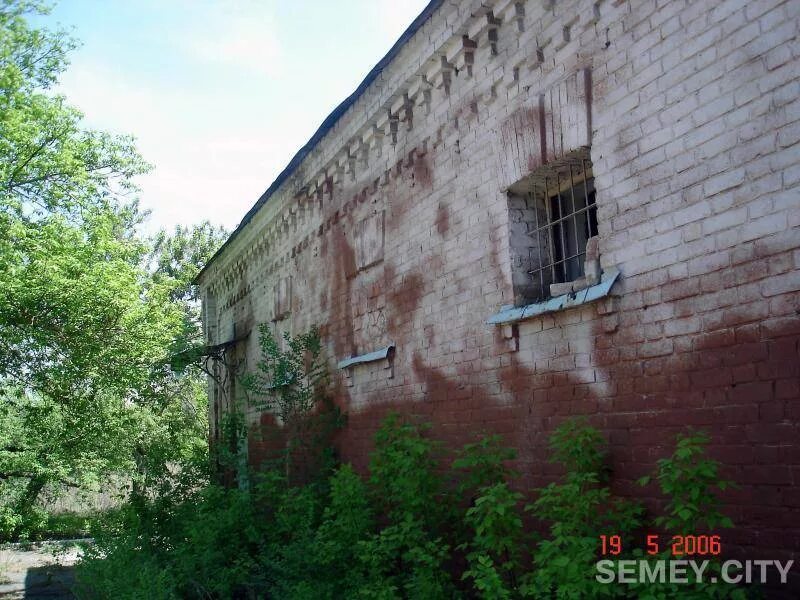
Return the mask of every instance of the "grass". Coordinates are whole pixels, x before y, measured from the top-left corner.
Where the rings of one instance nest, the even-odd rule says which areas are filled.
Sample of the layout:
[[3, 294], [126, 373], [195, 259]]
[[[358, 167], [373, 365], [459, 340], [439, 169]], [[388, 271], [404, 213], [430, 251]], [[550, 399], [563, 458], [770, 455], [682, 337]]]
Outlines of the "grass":
[[43, 529], [29, 533], [29, 540], [57, 540], [76, 539], [89, 537], [95, 524], [110, 514], [111, 510], [104, 511], [68, 512], [49, 514]]
[[114, 514], [119, 509], [106, 509], [87, 511], [50, 513], [39, 526], [25, 530], [17, 537], [0, 541], [30, 544], [45, 541], [57, 541], [89, 538], [100, 523]]

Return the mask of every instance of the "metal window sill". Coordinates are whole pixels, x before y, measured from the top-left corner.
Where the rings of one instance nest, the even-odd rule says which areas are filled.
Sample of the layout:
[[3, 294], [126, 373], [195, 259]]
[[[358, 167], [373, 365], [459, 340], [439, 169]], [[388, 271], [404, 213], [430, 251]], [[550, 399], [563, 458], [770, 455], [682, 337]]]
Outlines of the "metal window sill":
[[607, 269], [602, 274], [600, 283], [594, 285], [580, 291], [555, 297], [544, 301], [520, 307], [505, 307], [488, 319], [486, 323], [498, 325], [514, 323], [536, 317], [545, 314], [576, 307], [608, 296], [612, 286], [621, 273], [616, 269]]
[[337, 363], [337, 369], [343, 369], [356, 365], [383, 360], [390, 357], [395, 348], [394, 344], [390, 344], [389, 346], [364, 354], [343, 359]]

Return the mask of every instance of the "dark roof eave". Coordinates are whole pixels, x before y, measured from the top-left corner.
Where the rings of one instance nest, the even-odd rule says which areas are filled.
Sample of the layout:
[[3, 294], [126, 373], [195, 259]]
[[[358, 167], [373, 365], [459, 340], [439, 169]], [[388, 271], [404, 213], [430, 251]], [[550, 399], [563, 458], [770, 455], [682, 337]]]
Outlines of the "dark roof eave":
[[400, 50], [437, 8], [442, 4], [444, 0], [431, 0], [424, 9], [401, 35], [387, 53], [366, 76], [353, 93], [337, 106], [325, 119], [309, 140], [294, 156], [269, 187], [249, 210], [234, 231], [194, 278], [193, 283], [197, 284], [213, 262], [220, 257], [227, 248], [275, 192], [294, 172], [306, 157], [326, 134], [330, 131], [338, 120], [356, 101], [394, 58]]

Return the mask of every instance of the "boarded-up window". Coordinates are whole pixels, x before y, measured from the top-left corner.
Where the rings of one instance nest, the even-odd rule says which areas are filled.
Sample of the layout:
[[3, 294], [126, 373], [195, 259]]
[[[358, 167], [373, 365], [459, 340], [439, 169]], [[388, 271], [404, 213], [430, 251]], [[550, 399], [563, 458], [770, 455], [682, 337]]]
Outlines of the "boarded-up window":
[[584, 69], [570, 76], [544, 92], [542, 99], [544, 141], [544, 162], [549, 163], [563, 158], [571, 152], [591, 145], [591, 85], [590, 70]]
[[278, 280], [274, 287], [274, 302], [273, 319], [278, 320], [282, 319], [288, 315], [291, 311], [292, 289], [292, 281], [291, 277], [283, 277]]
[[356, 230], [356, 263], [358, 270], [365, 269], [383, 260], [384, 246], [384, 211], [379, 211], [358, 223]]

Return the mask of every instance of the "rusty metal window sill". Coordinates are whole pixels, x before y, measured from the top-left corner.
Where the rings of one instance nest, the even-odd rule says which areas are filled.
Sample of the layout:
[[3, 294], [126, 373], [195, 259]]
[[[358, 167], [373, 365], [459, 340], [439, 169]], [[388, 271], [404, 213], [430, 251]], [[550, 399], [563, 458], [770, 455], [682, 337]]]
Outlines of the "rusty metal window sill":
[[613, 285], [621, 273], [616, 269], [607, 269], [602, 274], [600, 282], [579, 291], [562, 295], [540, 302], [520, 307], [505, 307], [488, 319], [487, 324], [501, 325], [515, 323], [545, 314], [568, 309], [588, 303], [608, 296]]

